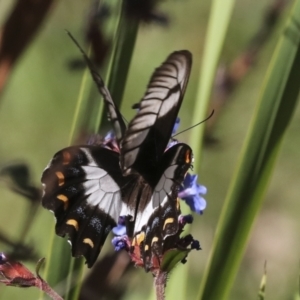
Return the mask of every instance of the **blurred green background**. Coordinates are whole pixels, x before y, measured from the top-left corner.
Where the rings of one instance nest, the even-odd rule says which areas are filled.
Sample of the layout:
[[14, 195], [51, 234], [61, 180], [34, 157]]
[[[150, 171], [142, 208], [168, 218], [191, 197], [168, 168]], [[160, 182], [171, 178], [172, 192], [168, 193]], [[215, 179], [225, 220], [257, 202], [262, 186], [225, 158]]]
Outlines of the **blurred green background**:
[[[69, 30], [78, 40], [81, 45], [85, 45], [83, 34], [86, 20], [92, 1], [65, 0], [56, 1], [35, 38], [18, 61], [0, 98], [0, 166], [13, 161], [25, 161], [30, 165], [35, 185], [40, 185], [41, 173], [55, 152], [68, 145], [70, 130], [82, 77], [82, 71], [71, 71], [68, 67], [69, 60], [80, 55], [65, 33], [65, 29]], [[291, 299], [297, 287], [299, 274], [300, 233], [299, 210], [299, 181], [298, 176], [300, 172], [299, 155], [300, 140], [299, 133], [300, 113], [298, 109], [283, 142], [283, 146], [263, 207], [254, 227], [248, 246], [229, 299], [255, 299], [266, 260], [268, 279], [267, 286], [267, 299]], [[180, 265], [176, 268], [189, 268], [188, 291], [191, 299], [197, 295], [199, 279], [208, 260], [215, 228], [235, 165], [242, 146], [269, 61], [289, 8], [287, 6], [274, 32], [259, 54], [256, 62], [230, 98], [217, 123], [214, 134], [220, 141], [213, 147], [205, 147], [199, 181], [208, 188], [207, 207], [203, 215], [196, 218], [191, 233], [200, 240], [202, 251], [191, 253], [186, 266]], [[193, 53], [193, 67], [189, 85], [180, 113], [182, 129], [194, 124], [190, 123], [198, 80], [206, 29], [211, 2], [207, 0], [168, 1], [159, 6], [159, 10], [167, 14], [170, 20], [169, 25], [145, 24], [140, 26], [121, 111], [126, 118], [130, 119], [134, 113], [130, 107], [142, 97], [152, 72], [173, 50], [188, 49]], [[221, 58], [222, 62], [230, 63], [243, 51], [261, 24], [265, 9], [272, 4], [273, 0], [238, 0], [235, 6]], [[13, 239], [18, 239], [28, 204], [23, 197], [16, 195], [0, 182], [0, 230]], [[53, 215], [41, 208], [25, 241], [34, 246], [41, 258], [48, 254], [49, 237], [54, 224]], [[148, 294], [152, 287], [152, 276], [138, 268], [132, 276], [126, 299], [137, 299]], [[38, 290], [0, 287], [0, 299], [38, 299]], [[2, 0], [0, 4], [0, 22], [2, 26], [15, 2], [8, 0]], [[177, 137], [184, 142], [189, 142], [189, 131]], [[0, 251], [8, 251], [6, 244], [0, 244]], [[34, 264], [26, 263], [30, 268], [34, 271]], [[107, 240], [109, 251], [113, 251]]]

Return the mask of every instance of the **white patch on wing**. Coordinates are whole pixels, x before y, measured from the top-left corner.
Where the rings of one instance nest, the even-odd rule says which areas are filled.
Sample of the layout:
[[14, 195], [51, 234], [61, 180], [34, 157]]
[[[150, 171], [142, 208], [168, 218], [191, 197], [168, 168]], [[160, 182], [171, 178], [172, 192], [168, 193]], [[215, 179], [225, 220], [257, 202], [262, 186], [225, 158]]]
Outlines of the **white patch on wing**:
[[99, 182], [98, 180], [88, 180], [84, 182], [83, 183], [83, 184], [85, 191], [84, 193], [87, 195], [91, 194], [95, 192], [100, 189]]
[[98, 167], [99, 168], [97, 164], [91, 155], [88, 149], [81, 147], [80, 150], [84, 152], [88, 160], [89, 161], [88, 166]]
[[167, 95], [168, 91], [167, 87], [152, 87], [148, 90], [149, 94], [147, 94], [146, 99], [152, 99], [157, 101], [158, 99], [161, 102]]
[[[173, 184], [173, 179], [175, 172], [178, 167], [178, 165], [172, 165], [165, 170], [163, 174], [160, 178], [160, 179], [155, 188], [155, 191], [160, 191], [163, 189], [168, 190], [166, 191], [170, 190], [170, 183], [171, 181]], [[170, 182], [168, 182], [169, 180]]]
[[[141, 103], [141, 107], [140, 108], [143, 112], [144, 113], [158, 113], [158, 111], [162, 101], [158, 99], [150, 99], [152, 98], [152, 94], [148, 94], [144, 101]], [[150, 100], [147, 100], [148, 99]]]
[[88, 158], [89, 162], [88, 166], [82, 166], [81, 168], [84, 170], [87, 180], [82, 183], [85, 191], [85, 194], [88, 195], [87, 199], [87, 203], [91, 206], [97, 206], [103, 211], [108, 214], [117, 222], [124, 205], [121, 198], [120, 188], [118, 185], [108, 173], [108, 172], [100, 168], [86, 149], [82, 148], [80, 150], [84, 151]]
[[150, 113], [143, 115], [145, 114], [140, 115], [136, 118], [135, 118], [131, 124], [131, 130], [136, 131], [144, 129], [150, 127], [155, 123], [157, 116], [156, 114], [148, 114]]
[[[139, 212], [137, 215], [135, 223], [134, 231], [134, 235], [135, 234], [140, 231], [144, 225], [146, 225], [149, 219], [154, 212], [155, 210], [159, 209], [159, 207], [153, 208], [153, 198], [152, 198], [147, 205], [143, 212]], [[161, 205], [163, 205], [168, 201], [168, 197], [166, 195], [161, 203]]]
[[152, 199], [154, 208], [155, 207], [159, 207], [158, 206], [163, 204], [161, 202], [160, 204], [160, 199], [165, 199], [165, 196], [168, 192], [170, 195], [172, 187], [174, 183], [173, 179], [175, 171], [178, 166], [176, 165], [172, 165], [165, 170], [155, 188], [153, 193], [153, 197]]
[[133, 144], [133, 143], [136, 144], [136, 141], [135, 141], [138, 136], [139, 140], [139, 141], [143, 141], [146, 137], [148, 134], [149, 130], [148, 128], [141, 131], [140, 131], [136, 133], [132, 133], [126, 140], [122, 145], [124, 148], [124, 145]]
[[177, 67], [177, 71], [178, 69], [177, 74], [178, 81], [180, 84], [182, 88], [184, 84], [186, 79], [186, 66], [187, 68], [185, 57], [183, 62], [183, 60], [181, 60], [176, 63], [178, 68]]
[[120, 216], [129, 216], [133, 217], [135, 213], [135, 210], [134, 209], [130, 209], [127, 205], [123, 204], [125, 205], [122, 205], [122, 210], [121, 208]]
[[162, 104], [159, 112], [159, 116], [157, 117], [161, 117], [169, 113], [170, 111], [171, 110], [178, 105], [178, 100], [180, 97], [180, 93], [178, 90], [176, 93], [172, 93], [169, 97], [169, 98], [165, 100]]
[[96, 179], [104, 176], [107, 175], [107, 171], [106, 171], [103, 169], [99, 168], [99, 166], [81, 166], [81, 168], [85, 171], [86, 177], [86, 179]]

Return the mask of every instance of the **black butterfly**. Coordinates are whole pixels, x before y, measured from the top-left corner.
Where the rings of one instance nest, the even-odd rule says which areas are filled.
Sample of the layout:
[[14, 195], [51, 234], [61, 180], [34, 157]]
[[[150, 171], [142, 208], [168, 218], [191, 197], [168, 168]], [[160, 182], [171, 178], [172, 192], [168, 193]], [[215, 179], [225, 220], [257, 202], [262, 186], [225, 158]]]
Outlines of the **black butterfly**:
[[178, 218], [180, 211], [177, 199], [178, 189], [192, 163], [192, 150], [187, 144], [178, 143], [166, 150], [171, 137], [172, 131], [184, 94], [189, 77], [192, 61], [192, 57], [189, 51], [184, 50], [172, 53], [160, 67], [156, 69], [151, 79], [144, 97], [138, 105], [139, 109], [136, 115], [127, 126], [99, 75], [85, 56], [94, 80], [103, 96], [108, 114], [114, 129], [115, 138], [98, 145], [88, 145], [69, 147], [62, 150], [57, 153], [43, 172], [42, 181], [44, 188], [42, 203], [44, 207], [54, 212], [57, 221], [56, 226], [56, 234], [60, 236], [69, 235], [72, 248], [72, 255], [76, 257], [83, 255], [87, 259], [88, 268], [92, 266], [96, 260], [108, 234], [117, 223], [120, 216], [126, 216], [127, 233], [133, 245], [140, 245], [140, 256], [146, 270], [152, 269], [153, 258], [161, 256], [162, 252], [166, 250], [168, 237], [178, 234]]

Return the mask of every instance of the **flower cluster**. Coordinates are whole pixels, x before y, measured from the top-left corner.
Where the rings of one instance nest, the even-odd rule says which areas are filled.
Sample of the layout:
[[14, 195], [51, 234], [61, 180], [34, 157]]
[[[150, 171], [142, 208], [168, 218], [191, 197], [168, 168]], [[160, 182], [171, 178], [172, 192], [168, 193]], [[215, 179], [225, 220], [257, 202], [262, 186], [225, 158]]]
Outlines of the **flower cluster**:
[[35, 277], [32, 272], [29, 271], [25, 266], [20, 263], [16, 261], [9, 260], [4, 253], [0, 253], [0, 274], [3, 279], [0, 280], [0, 282], [5, 283], [3, 284], [21, 287], [34, 286]]
[[204, 209], [206, 208], [206, 202], [204, 198], [202, 196], [206, 194], [207, 190], [204, 186], [197, 183], [198, 175], [192, 175], [188, 172], [185, 177], [184, 181], [179, 191], [178, 196], [180, 199], [184, 200], [191, 210], [199, 214], [202, 214]]
[[54, 300], [64, 300], [61, 296], [57, 294], [39, 274], [40, 267], [41, 267], [45, 259], [43, 258], [38, 261], [36, 267], [36, 274], [34, 274], [21, 263], [20, 262], [9, 259], [5, 254], [0, 252], [0, 282], [8, 286], [12, 286], [24, 288], [35, 287], [47, 293], [50, 298]]

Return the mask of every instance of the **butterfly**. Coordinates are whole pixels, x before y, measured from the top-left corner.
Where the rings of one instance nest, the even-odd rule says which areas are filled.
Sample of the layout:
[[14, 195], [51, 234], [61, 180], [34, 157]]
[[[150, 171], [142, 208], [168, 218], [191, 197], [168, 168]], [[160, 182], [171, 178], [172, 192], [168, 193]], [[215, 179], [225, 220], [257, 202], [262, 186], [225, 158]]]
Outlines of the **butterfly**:
[[55, 233], [62, 237], [68, 235], [74, 257], [84, 256], [88, 267], [93, 266], [109, 233], [118, 223], [120, 215], [125, 217], [127, 234], [131, 242], [131, 248], [138, 246], [139, 255], [138, 259], [148, 272], [153, 266], [155, 261], [170, 245], [170, 237], [179, 235], [178, 217], [180, 213], [180, 209], [177, 197], [179, 187], [193, 162], [192, 150], [187, 144], [177, 143], [171, 147], [168, 146], [189, 78], [192, 62], [192, 54], [186, 50], [173, 52], [153, 73], [144, 96], [137, 106], [138, 110], [134, 118], [126, 125], [119, 110], [112, 99], [100, 76], [94, 68], [82, 50], [93, 78], [103, 98], [114, 132], [114, 136], [103, 140], [100, 144], [67, 147], [56, 153], [42, 174], [43, 193], [42, 200], [43, 207], [53, 212], [56, 218]]

